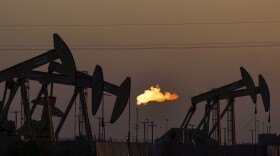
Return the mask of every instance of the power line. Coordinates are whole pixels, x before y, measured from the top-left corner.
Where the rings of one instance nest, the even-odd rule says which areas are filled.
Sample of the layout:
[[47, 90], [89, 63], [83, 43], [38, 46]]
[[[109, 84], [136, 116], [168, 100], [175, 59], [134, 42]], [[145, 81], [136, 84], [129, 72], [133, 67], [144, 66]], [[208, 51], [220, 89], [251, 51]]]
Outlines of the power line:
[[280, 23], [280, 20], [274, 20], [270, 21], [240, 21], [222, 22], [192, 22], [174, 23], [138, 23], [132, 24], [134, 23], [113, 24], [1, 24], [0, 27], [106, 27], [125, 26], [174, 26], [193, 25], [224, 25], [243, 24], [276, 24]]
[[32, 51], [43, 50], [47, 50], [49, 49], [44, 49], [40, 48], [36, 49], [37, 48], [0, 48], [0, 51]]
[[[90, 50], [128, 50], [151, 50], [155, 49], [168, 50], [172, 50], [195, 49], [205, 49], [228, 48], [246, 48], [244, 47], [251, 48], [258, 47], [262, 48], [269, 47], [279, 47], [280, 45], [280, 44], [268, 44], [264, 45], [264, 44], [259, 45], [255, 45], [249, 44], [248, 45], [244, 44], [239, 44], [241, 45], [216, 45], [212, 46], [207, 45], [203, 46], [168, 46], [170, 47], [162, 46], [154, 46], [148, 47], [150, 46], [138, 47], [125, 47], [115, 48], [110, 47], [94, 48], [70, 48], [73, 50], [81, 50], [85, 51]], [[29, 51], [40, 50], [47, 50], [49, 49], [39, 48], [0, 48], [0, 51], [24, 51], [31, 50]]]
[[137, 47], [119, 48], [71, 48], [74, 50], [85, 50], [83, 51], [92, 50], [154, 50], [158, 49], [161, 50], [175, 50], [192, 49], [207, 49], [214, 48], [212, 49], [219, 48], [239, 48], [246, 47], [250, 48], [257, 47], [279, 47], [280, 45], [280, 44], [272, 44], [268, 45], [238, 45], [220, 46], [197, 46], [179, 47]]
[[[209, 45], [231, 45], [256, 44], [280, 44], [280, 41], [258, 41], [260, 42], [254, 41], [248, 41], [244, 42], [215, 42], [197, 43], [168, 43], [150, 44], [72, 44], [68, 46], [73, 47], [134, 47], [153, 46], [183, 46], [200, 45], [204, 45], [202, 46]], [[21, 47], [51, 47], [54, 45], [48, 44], [43, 45], [45, 44], [39, 45], [40, 44], [36, 45], [0, 45], [0, 47]]]

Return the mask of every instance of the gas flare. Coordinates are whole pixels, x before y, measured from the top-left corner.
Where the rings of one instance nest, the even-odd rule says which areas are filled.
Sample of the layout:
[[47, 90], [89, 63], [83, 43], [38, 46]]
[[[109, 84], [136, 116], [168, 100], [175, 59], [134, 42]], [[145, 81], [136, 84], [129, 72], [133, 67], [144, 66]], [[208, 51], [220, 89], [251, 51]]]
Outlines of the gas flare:
[[168, 92], [162, 93], [160, 88], [159, 85], [154, 86], [156, 87], [151, 86], [150, 89], [151, 90], [145, 90], [143, 94], [139, 95], [137, 98], [137, 105], [141, 105], [142, 104], [147, 105], [147, 103], [152, 101], [159, 102], [163, 102], [167, 100], [171, 101], [174, 100], [178, 99], [178, 95], [176, 93], [172, 93]]

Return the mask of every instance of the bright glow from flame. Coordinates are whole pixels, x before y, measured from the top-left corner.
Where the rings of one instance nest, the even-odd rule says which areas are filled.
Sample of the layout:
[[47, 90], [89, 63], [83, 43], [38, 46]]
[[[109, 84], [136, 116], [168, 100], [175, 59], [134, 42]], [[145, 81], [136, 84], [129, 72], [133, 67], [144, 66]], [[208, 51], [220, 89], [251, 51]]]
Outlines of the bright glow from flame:
[[150, 87], [150, 90], [145, 90], [143, 94], [139, 95], [137, 98], [137, 105], [141, 105], [142, 104], [147, 105], [148, 102], [152, 101], [159, 102], [163, 102], [167, 100], [169, 100], [169, 101], [178, 99], [178, 95], [176, 93], [172, 93], [168, 92], [163, 93], [159, 90], [161, 90], [159, 86], [159, 85], [154, 86], [156, 87]]

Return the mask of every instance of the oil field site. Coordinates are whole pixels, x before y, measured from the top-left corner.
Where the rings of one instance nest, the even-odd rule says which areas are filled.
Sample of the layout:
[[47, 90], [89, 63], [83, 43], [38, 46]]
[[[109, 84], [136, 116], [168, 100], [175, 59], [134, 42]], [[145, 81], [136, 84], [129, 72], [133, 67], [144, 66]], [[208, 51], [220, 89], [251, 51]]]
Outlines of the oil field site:
[[280, 93], [280, 9], [280, 1], [266, 0], [228, 1], [168, 0], [130, 1], [126, 0], [106, 1], [32, 1], [2, 1], [0, 8], [0, 156], [209, 156], [280, 156], [280, 106], [278, 97]]
[[[244, 67], [240, 67], [240, 78], [232, 82], [191, 97], [191, 104], [187, 110], [180, 126], [168, 128], [168, 118], [164, 118], [166, 125], [157, 125], [156, 121], [147, 118], [143, 121], [139, 121], [139, 109], [150, 103], [175, 102], [181, 97], [175, 92], [162, 91], [159, 85], [153, 86], [143, 92], [134, 100], [130, 99], [132, 77], [126, 76], [120, 85], [104, 80], [103, 70], [100, 65], [96, 65], [92, 74], [78, 69], [74, 58], [69, 47], [58, 34], [53, 34], [53, 48], [45, 52], [5, 69], [0, 72], [1, 82], [3, 86], [3, 97], [1, 103], [1, 145], [3, 154], [26, 155], [144, 155], [249, 155], [277, 155], [279, 140], [278, 136], [271, 132], [270, 114], [271, 104], [269, 87], [264, 77], [259, 73], [257, 84]], [[251, 142], [243, 143], [237, 143], [236, 128], [239, 122], [236, 122], [238, 99], [249, 97], [248, 105], [252, 105], [254, 111], [251, 133]], [[105, 134], [108, 125], [116, 123], [126, 108], [126, 117], [128, 126], [122, 126], [127, 128], [127, 135], [119, 140]], [[57, 106], [57, 85], [71, 86], [72, 92], [64, 104], [64, 110]], [[105, 120], [105, 96], [115, 96], [110, 120]], [[69, 131], [74, 132], [74, 137], [68, 138], [61, 137], [60, 133], [63, 126]], [[98, 134], [93, 134], [92, 129], [91, 118], [98, 119]], [[260, 126], [260, 118], [258, 118], [258, 111], [264, 112], [267, 116], [267, 122]], [[64, 125], [66, 120], [73, 120], [73, 116], [69, 116], [70, 109], [74, 109], [74, 126]], [[37, 82], [38, 87], [34, 99], [31, 98], [32, 82]], [[203, 110], [199, 113], [200, 118], [199, 122], [194, 122], [194, 116], [199, 112], [198, 108]], [[166, 130], [160, 137], [156, 126]], [[100, 108], [101, 117], [95, 117]], [[15, 105], [16, 110], [12, 111], [10, 105]], [[8, 118], [9, 114], [14, 114], [14, 118]], [[131, 115], [135, 116], [135, 121], [131, 121]], [[164, 114], [156, 114], [157, 117], [169, 112], [160, 112]], [[257, 100], [261, 106], [258, 110]], [[138, 136], [143, 133], [143, 138]], [[19, 99], [16, 99], [17, 91]], [[135, 110], [130, 109], [134, 105]], [[263, 131], [259, 132], [261, 126]]]

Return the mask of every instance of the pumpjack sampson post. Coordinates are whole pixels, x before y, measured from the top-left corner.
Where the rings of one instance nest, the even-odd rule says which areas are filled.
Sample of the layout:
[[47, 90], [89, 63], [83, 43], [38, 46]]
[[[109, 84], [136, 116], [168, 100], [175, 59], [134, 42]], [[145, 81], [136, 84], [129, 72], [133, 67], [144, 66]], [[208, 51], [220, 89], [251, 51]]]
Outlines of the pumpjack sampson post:
[[[228, 126], [229, 127], [228, 131], [231, 132], [231, 144], [234, 145], [236, 144], [235, 123], [234, 99], [239, 97], [250, 96], [255, 105], [257, 101], [257, 94], [261, 94], [263, 102], [264, 107], [266, 112], [270, 110], [270, 96], [268, 86], [265, 80], [262, 75], [259, 75], [259, 87], [255, 87], [253, 80], [247, 71], [241, 66], [240, 69], [242, 79], [238, 81], [229, 84], [212, 90], [208, 92], [195, 96], [191, 98], [192, 104], [188, 111], [186, 116], [179, 130], [174, 130], [173, 134], [178, 133], [177, 138], [183, 138], [183, 142], [189, 141], [198, 140], [207, 144], [217, 144], [221, 145], [221, 120], [227, 111], [229, 114], [230, 122]], [[205, 109], [205, 113], [202, 119], [198, 125], [195, 129], [188, 129], [189, 124], [196, 110], [197, 103], [205, 102], [206, 102]], [[221, 113], [219, 100], [228, 100], [228, 104]], [[210, 128], [210, 113], [213, 112], [212, 120], [215, 121], [211, 129]], [[214, 132], [215, 139], [211, 138]], [[241, 88], [245, 87], [245, 89]]]

